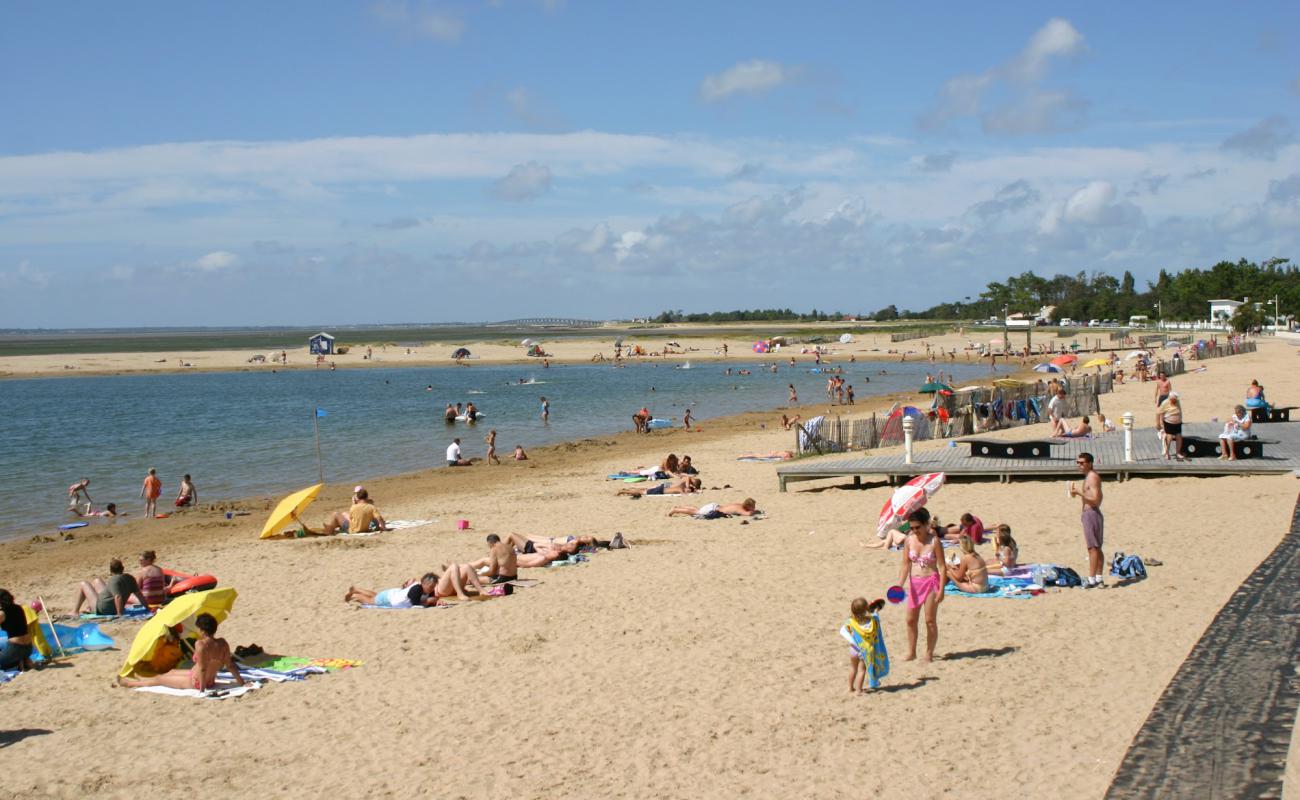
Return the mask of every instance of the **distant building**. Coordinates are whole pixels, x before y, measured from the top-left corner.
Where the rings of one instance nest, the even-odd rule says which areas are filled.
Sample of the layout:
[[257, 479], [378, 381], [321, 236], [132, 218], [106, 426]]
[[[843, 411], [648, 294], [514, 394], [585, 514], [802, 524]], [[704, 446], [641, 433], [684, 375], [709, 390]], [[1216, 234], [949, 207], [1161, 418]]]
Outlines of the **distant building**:
[[1221, 322], [1225, 323], [1233, 317], [1236, 311], [1244, 302], [1228, 299], [1209, 300], [1210, 315], [1209, 313], [1209, 320], [1212, 325]]
[[334, 337], [327, 333], [321, 332], [309, 338], [309, 353], [313, 355], [330, 355], [334, 354]]

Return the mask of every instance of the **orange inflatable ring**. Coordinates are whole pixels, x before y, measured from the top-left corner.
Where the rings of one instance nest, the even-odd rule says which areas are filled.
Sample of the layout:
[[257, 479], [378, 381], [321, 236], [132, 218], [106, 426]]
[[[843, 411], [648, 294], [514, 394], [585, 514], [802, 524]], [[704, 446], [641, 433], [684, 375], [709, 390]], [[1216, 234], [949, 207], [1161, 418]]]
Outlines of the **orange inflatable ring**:
[[163, 569], [164, 574], [175, 581], [168, 588], [168, 597], [174, 597], [194, 591], [200, 591], [215, 588], [219, 580], [214, 576], [206, 574], [193, 576], [171, 570]]

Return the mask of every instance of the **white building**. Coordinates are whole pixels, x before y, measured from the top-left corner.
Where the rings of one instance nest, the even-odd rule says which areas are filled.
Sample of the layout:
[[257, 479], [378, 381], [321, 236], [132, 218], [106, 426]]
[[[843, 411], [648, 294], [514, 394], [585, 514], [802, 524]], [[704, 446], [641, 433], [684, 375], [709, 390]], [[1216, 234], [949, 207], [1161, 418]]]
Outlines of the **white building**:
[[1212, 324], [1225, 323], [1233, 317], [1238, 307], [1242, 306], [1244, 302], [1228, 299], [1209, 300], [1209, 322]]

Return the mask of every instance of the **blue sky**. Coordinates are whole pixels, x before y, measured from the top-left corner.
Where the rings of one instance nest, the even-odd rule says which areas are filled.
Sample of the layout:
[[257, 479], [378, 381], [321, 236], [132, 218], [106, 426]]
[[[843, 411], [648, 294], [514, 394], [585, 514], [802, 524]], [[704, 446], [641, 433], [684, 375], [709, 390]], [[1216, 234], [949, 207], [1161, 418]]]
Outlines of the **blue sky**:
[[612, 318], [685, 310], [776, 306], [871, 311], [891, 303], [914, 308], [977, 293], [986, 283], [1020, 272], [1132, 271], [1138, 278], [1233, 258], [1300, 257], [1300, 55], [1286, 35], [1300, 29], [1298, 4], [1148, 3], [1138, 12], [1106, 4], [978, 4], [600, 3], [528, 0], [389, 2], [5, 3], [0, 10], [0, 327], [291, 324], [489, 320], [538, 315]]

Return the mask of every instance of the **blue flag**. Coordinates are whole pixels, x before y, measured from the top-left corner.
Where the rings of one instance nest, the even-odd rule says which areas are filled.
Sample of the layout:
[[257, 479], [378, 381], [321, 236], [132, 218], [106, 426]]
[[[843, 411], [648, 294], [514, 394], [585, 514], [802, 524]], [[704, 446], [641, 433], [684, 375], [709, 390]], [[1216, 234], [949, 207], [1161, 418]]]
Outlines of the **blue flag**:
[[327, 410], [320, 408], [316, 408], [316, 417], [318, 418], [327, 417]]

